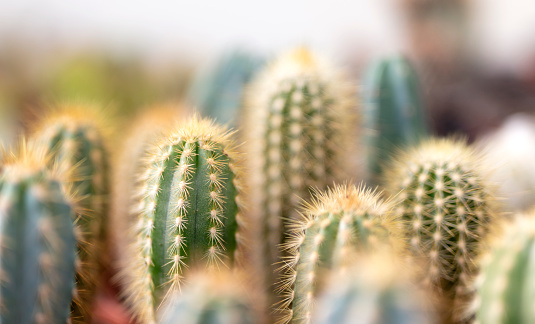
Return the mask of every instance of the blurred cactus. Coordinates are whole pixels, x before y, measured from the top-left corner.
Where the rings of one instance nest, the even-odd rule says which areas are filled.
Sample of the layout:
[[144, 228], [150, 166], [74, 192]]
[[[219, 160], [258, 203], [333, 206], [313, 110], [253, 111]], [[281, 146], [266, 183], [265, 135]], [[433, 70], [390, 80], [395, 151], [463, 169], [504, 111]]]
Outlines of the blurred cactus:
[[410, 282], [410, 268], [406, 268], [403, 263], [396, 261], [391, 255], [379, 253], [370, 255], [360, 255], [357, 263], [348, 268], [345, 273], [333, 272], [328, 283], [320, 297], [314, 313], [312, 323], [321, 324], [421, 324], [436, 323], [431, 305], [425, 295]]
[[226, 54], [218, 63], [216, 67], [199, 75], [194, 82], [190, 94], [191, 100], [195, 106], [199, 108], [202, 114], [216, 120], [217, 122], [234, 126], [237, 124], [239, 110], [242, 105], [243, 95], [246, 84], [250, 81], [259, 68], [263, 65], [263, 60], [259, 58], [242, 51], [237, 51]]
[[364, 124], [366, 137], [365, 139], [369, 176], [373, 182], [378, 180], [385, 162], [389, 160], [394, 150], [401, 146], [414, 145], [422, 138], [428, 137], [429, 133], [421, 97], [417, 75], [415, 71], [408, 60], [399, 56], [376, 62], [369, 68], [365, 79], [364, 98]]
[[247, 324], [260, 323], [258, 315], [254, 309], [254, 297], [252, 297], [250, 288], [246, 287], [242, 279], [238, 274], [224, 271], [214, 272], [201, 272], [192, 274], [182, 292], [171, 297], [168, 304], [162, 308], [160, 324]]
[[291, 220], [299, 217], [297, 210], [301, 198], [306, 199], [310, 194], [309, 188], [315, 187], [322, 189], [335, 180], [347, 176], [349, 167], [351, 152], [354, 147], [351, 134], [354, 126], [351, 112], [354, 96], [345, 79], [330, 64], [314, 53], [305, 48], [297, 48], [283, 55], [264, 70], [253, 83], [246, 97], [245, 122], [243, 135], [246, 140], [250, 175], [249, 184], [251, 201], [250, 214], [254, 216], [259, 227], [256, 229], [257, 257], [262, 259], [258, 261], [260, 271], [265, 272], [266, 288], [275, 283], [275, 263], [281, 260], [277, 246], [286, 242], [286, 234]]
[[502, 197], [508, 210], [520, 211], [532, 208], [535, 204], [535, 172], [531, 161], [535, 160], [535, 119], [528, 115], [518, 114], [512, 116], [507, 119], [500, 129], [478, 141], [477, 146], [485, 150], [488, 164], [496, 167], [496, 170], [492, 172], [491, 177], [492, 181], [498, 184], [497, 192], [499, 197]]
[[[431, 139], [420, 144], [420, 146], [401, 153], [395, 158], [385, 178], [389, 191], [394, 194], [398, 194], [402, 203], [398, 211], [406, 222], [409, 242], [415, 256], [422, 261], [422, 274], [425, 284], [434, 286], [439, 295], [454, 303], [453, 311], [470, 297], [468, 286], [476, 271], [475, 261], [481, 249], [481, 239], [488, 231], [489, 225], [497, 211], [494, 197], [485, 178], [486, 173], [481, 154], [461, 141], [449, 139]], [[452, 311], [451, 306], [445, 306], [448, 312]]]
[[167, 135], [160, 138], [158, 142], [152, 146], [141, 173], [141, 186], [136, 195], [140, 200], [138, 221], [132, 229], [131, 237], [135, 239], [127, 248], [131, 261], [121, 272], [124, 282], [124, 295], [136, 317], [143, 323], [153, 323], [156, 310], [165, 298], [179, 289], [186, 267], [201, 262], [210, 268], [230, 265], [240, 260], [243, 244], [240, 233], [243, 227], [239, 205], [240, 200], [238, 196], [240, 192], [239, 163], [234, 144], [230, 138], [232, 133], [210, 121], [195, 117]]
[[290, 257], [283, 262], [284, 277], [278, 288], [283, 292], [283, 300], [281, 304], [282, 322], [303, 323], [310, 323], [313, 304], [324, 280], [325, 272], [330, 269], [339, 270], [347, 266], [347, 261], [351, 259], [351, 251], [375, 251], [387, 249], [403, 249], [403, 239], [402, 226], [397, 219], [391, 212], [391, 204], [380, 199], [378, 193], [363, 188], [346, 185], [330, 189], [324, 193], [318, 192], [311, 204], [307, 204], [302, 211], [303, 218], [292, 226], [290, 237], [284, 248], [289, 251]]
[[[142, 170], [143, 162], [148, 150], [155, 141], [163, 135], [180, 120], [184, 119], [189, 113], [189, 109], [178, 104], [161, 104], [149, 107], [139, 114], [134, 120], [120, 142], [118, 154], [114, 155], [115, 162], [111, 164], [113, 178], [112, 185], [112, 196], [110, 210], [110, 228], [119, 229], [125, 229], [134, 226], [137, 221], [137, 215], [131, 207], [138, 204], [139, 200], [134, 199], [135, 189], [140, 185], [138, 177]], [[117, 268], [122, 268], [131, 261], [130, 256], [120, 252], [128, 242], [127, 232], [123, 231], [110, 230], [108, 234], [112, 252], [112, 260]]]
[[70, 315], [70, 308], [75, 278], [75, 259], [76, 243], [73, 225], [75, 215], [70, 197], [65, 192], [61, 177], [57, 172], [46, 170], [47, 159], [45, 151], [23, 142], [18, 152], [4, 153], [3, 170], [0, 180], [0, 235], [1, 239], [0, 250], [0, 296], [1, 300], [0, 323], [66, 323]]
[[91, 306], [94, 299], [99, 278], [102, 259], [101, 255], [106, 234], [106, 216], [107, 212], [106, 201], [108, 193], [108, 174], [107, 153], [104, 147], [106, 138], [103, 134], [104, 117], [100, 115], [98, 108], [82, 105], [63, 105], [50, 112], [48, 116], [43, 119], [37, 127], [34, 134], [35, 141], [48, 149], [54, 159], [58, 160], [66, 172], [74, 168], [77, 172], [72, 180], [75, 192], [81, 197], [79, 204], [82, 215], [77, 221], [81, 231], [81, 238], [78, 245], [78, 253], [82, 266], [77, 270], [76, 281], [77, 292], [74, 298], [74, 313], [72, 317], [74, 322], [88, 322], [91, 317]]
[[481, 272], [476, 282], [477, 297], [472, 304], [467, 315], [469, 316], [476, 312], [477, 323], [484, 324], [492, 324], [535, 323], [535, 282], [532, 277], [535, 273], [535, 260], [533, 252], [535, 247], [535, 210], [528, 214], [519, 216], [510, 224], [506, 226], [502, 234], [492, 238], [490, 244], [491, 248], [482, 259]]

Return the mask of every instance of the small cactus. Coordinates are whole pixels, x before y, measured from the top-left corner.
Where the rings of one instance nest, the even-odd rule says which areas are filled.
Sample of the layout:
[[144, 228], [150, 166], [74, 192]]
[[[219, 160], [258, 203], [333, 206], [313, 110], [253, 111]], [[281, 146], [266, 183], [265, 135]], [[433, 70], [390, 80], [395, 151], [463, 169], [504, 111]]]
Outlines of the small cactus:
[[366, 131], [365, 142], [367, 151], [369, 176], [373, 180], [378, 180], [384, 163], [390, 159], [391, 155], [397, 147], [417, 144], [420, 139], [427, 137], [429, 133], [419, 87], [417, 75], [409, 61], [401, 56], [376, 61], [368, 70], [364, 85], [364, 125]]
[[276, 282], [274, 264], [280, 261], [278, 246], [285, 243], [290, 221], [299, 217], [296, 209], [302, 199], [306, 199], [310, 194], [310, 189], [314, 187], [322, 189], [336, 180], [347, 176], [351, 152], [354, 147], [352, 138], [354, 95], [343, 76], [321, 57], [305, 48], [298, 48], [283, 55], [260, 73], [249, 89], [246, 99], [243, 136], [246, 140], [250, 175], [249, 184], [251, 201], [250, 214], [254, 216], [259, 226], [256, 230], [256, 237], [258, 256], [263, 259], [258, 261], [259, 269], [265, 273], [266, 286], [270, 286]]
[[247, 324], [260, 323], [250, 288], [246, 287], [239, 274], [223, 271], [215, 272], [204, 272], [202, 271], [191, 276], [182, 292], [175, 295], [169, 298], [169, 303], [162, 308], [161, 317], [159, 323], [164, 324]]
[[360, 255], [357, 263], [350, 266], [345, 273], [334, 272], [330, 274], [329, 279], [324, 291], [319, 298], [313, 317], [312, 323], [319, 324], [420, 324], [427, 324], [436, 323], [432, 307], [425, 296], [410, 280], [410, 269], [391, 255], [380, 253], [371, 255]]
[[244, 51], [234, 51], [225, 55], [212, 70], [206, 71], [197, 77], [190, 92], [191, 101], [199, 109], [202, 114], [213, 119], [219, 123], [235, 126], [238, 121], [238, 114], [241, 107], [246, 84], [252, 79], [257, 71], [263, 64], [263, 60]]
[[70, 196], [65, 193], [61, 177], [57, 172], [45, 169], [48, 160], [44, 151], [23, 142], [18, 152], [4, 153], [3, 170], [0, 180], [0, 301], [0, 323], [66, 323], [70, 316], [70, 309], [75, 278], [75, 264], [76, 242], [73, 223], [75, 216]]
[[535, 210], [527, 214], [521, 214], [510, 224], [504, 227], [503, 232], [490, 239], [490, 248], [481, 259], [481, 270], [474, 287], [477, 292], [474, 300], [466, 315], [470, 316], [476, 313], [476, 322], [482, 324], [492, 324], [535, 323], [535, 282], [532, 277], [535, 273], [535, 216]]
[[186, 267], [200, 262], [210, 267], [228, 266], [239, 260], [242, 246], [240, 231], [244, 225], [240, 216], [240, 200], [238, 196], [241, 191], [238, 156], [235, 151], [236, 147], [230, 138], [232, 133], [208, 120], [195, 117], [163, 137], [151, 148], [141, 173], [141, 186], [136, 195], [141, 202], [138, 209], [138, 221], [132, 229], [131, 237], [135, 239], [124, 253], [130, 253], [131, 263], [121, 271], [124, 282], [124, 295], [133, 312], [142, 323], [153, 323], [156, 310], [165, 298], [179, 289]]
[[[409, 243], [414, 254], [423, 263], [422, 274], [424, 283], [434, 286], [439, 295], [454, 303], [455, 307], [465, 302], [470, 296], [467, 287], [476, 271], [475, 262], [481, 248], [482, 237], [487, 233], [490, 224], [496, 212], [496, 204], [488, 184], [483, 175], [487, 174], [480, 153], [469, 147], [462, 141], [447, 139], [433, 139], [423, 142], [417, 147], [401, 153], [395, 158], [386, 176], [386, 186], [392, 194], [398, 194], [401, 201], [399, 212], [406, 223]], [[449, 312], [452, 308], [447, 306]]]
[[312, 203], [305, 206], [302, 212], [303, 218], [292, 225], [291, 238], [285, 246], [291, 256], [285, 260], [283, 268], [284, 278], [280, 284], [280, 289], [283, 294], [281, 322], [306, 323], [310, 322], [314, 302], [321, 288], [326, 271], [333, 269], [340, 270], [345, 268], [352, 252], [357, 251], [375, 251], [393, 249], [403, 250], [402, 226], [390, 211], [392, 207], [390, 203], [379, 198], [379, 194], [374, 191], [360, 187], [346, 185], [330, 189], [324, 193], [318, 192]]
[[105, 199], [108, 193], [107, 172], [107, 156], [103, 131], [103, 118], [95, 107], [83, 105], [71, 105], [67, 104], [54, 109], [48, 116], [44, 118], [36, 128], [33, 139], [40, 145], [47, 148], [54, 160], [59, 161], [65, 172], [74, 169], [73, 189], [81, 198], [78, 203], [82, 216], [78, 218], [77, 223], [80, 227], [81, 237], [78, 248], [81, 265], [77, 272], [76, 284], [77, 292], [74, 299], [74, 313], [72, 318], [74, 322], [86, 322], [91, 320], [91, 307], [95, 294], [99, 278], [102, 246], [105, 239], [106, 211]]

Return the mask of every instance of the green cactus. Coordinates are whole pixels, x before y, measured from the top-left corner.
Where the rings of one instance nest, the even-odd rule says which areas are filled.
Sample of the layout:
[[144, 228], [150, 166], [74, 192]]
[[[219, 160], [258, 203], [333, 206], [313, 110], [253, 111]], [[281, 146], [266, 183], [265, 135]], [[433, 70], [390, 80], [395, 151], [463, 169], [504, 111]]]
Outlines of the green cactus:
[[379, 198], [379, 194], [374, 191], [358, 187], [346, 185], [330, 189], [324, 193], [318, 192], [312, 203], [306, 206], [302, 211], [303, 218], [292, 225], [291, 238], [285, 246], [291, 256], [284, 261], [284, 278], [279, 286], [283, 296], [280, 309], [282, 314], [281, 322], [304, 323], [310, 322], [314, 302], [316, 297], [321, 290], [326, 270], [346, 268], [352, 251], [376, 251], [388, 249], [403, 249], [402, 227], [395, 215], [390, 212], [392, 208], [390, 203]]
[[243, 95], [245, 86], [253, 77], [256, 72], [263, 64], [263, 60], [244, 51], [234, 51], [224, 56], [213, 70], [207, 71], [197, 77], [190, 92], [191, 100], [195, 106], [199, 108], [202, 114], [216, 120], [217, 122], [233, 126], [237, 125], [238, 113], [242, 105]]
[[369, 67], [365, 78], [363, 95], [364, 107], [365, 142], [368, 160], [368, 170], [371, 180], [376, 181], [381, 174], [384, 163], [389, 160], [395, 149], [401, 146], [416, 145], [420, 139], [428, 137], [429, 133], [424, 109], [420, 93], [417, 75], [409, 61], [401, 56], [377, 61]]
[[[462, 141], [447, 139], [432, 139], [421, 143], [419, 146], [399, 154], [392, 163], [386, 176], [386, 186], [391, 193], [398, 194], [402, 201], [399, 211], [406, 223], [410, 245], [415, 257], [422, 262], [423, 283], [434, 286], [436, 293], [454, 303], [453, 310], [470, 298], [468, 286], [476, 271], [475, 260], [480, 251], [482, 238], [488, 231], [489, 226], [496, 212], [496, 203], [488, 183], [482, 175], [486, 174], [481, 154], [469, 147]], [[446, 306], [447, 311], [451, 311], [452, 307]]]
[[258, 313], [254, 310], [255, 306], [251, 297], [250, 289], [245, 287], [240, 275], [228, 272], [221, 271], [216, 273], [212, 272], [201, 272], [190, 277], [186, 286], [181, 293], [169, 298], [170, 302], [162, 309], [160, 324], [247, 324], [260, 323]]
[[351, 266], [343, 275], [338, 272], [331, 273], [323, 294], [319, 298], [313, 317], [313, 323], [320, 324], [327, 324], [331, 323], [344, 324], [427, 324], [436, 323], [431, 305], [426, 297], [410, 280], [410, 268], [405, 268], [404, 264], [387, 254], [359, 255], [359, 261]]
[[243, 226], [240, 214], [240, 197], [241, 187], [239, 173], [239, 157], [236, 153], [234, 144], [229, 137], [233, 134], [209, 121], [195, 117], [161, 138], [151, 149], [141, 175], [141, 186], [136, 195], [142, 201], [138, 208], [139, 220], [132, 229], [131, 237], [135, 238], [124, 252], [130, 254], [131, 263], [121, 271], [125, 288], [124, 295], [135, 315], [143, 323], [153, 323], [156, 309], [167, 296], [178, 290], [187, 267], [193, 264], [201, 263], [210, 268], [224, 265], [228, 266], [240, 261], [243, 245], [240, 232]]
[[76, 242], [73, 222], [75, 215], [70, 197], [65, 193], [61, 177], [55, 172], [47, 170], [45, 152], [23, 142], [19, 152], [4, 155], [3, 170], [0, 180], [0, 301], [0, 322], [28, 324], [33, 323], [66, 323], [70, 316], [70, 308], [75, 277], [75, 262]]
[[251, 202], [250, 211], [259, 226], [255, 231], [255, 241], [259, 245], [257, 256], [262, 259], [257, 261], [260, 271], [265, 273], [266, 287], [273, 285], [276, 281], [274, 264], [282, 260], [277, 246], [286, 242], [286, 235], [290, 221], [299, 217], [296, 209], [302, 199], [306, 199], [310, 194], [310, 188], [324, 188], [335, 180], [347, 176], [351, 159], [347, 158], [354, 147], [351, 134], [354, 125], [351, 110], [354, 104], [352, 91], [345, 79], [327, 62], [317, 55], [304, 48], [299, 48], [285, 54], [266, 68], [252, 85], [246, 97], [245, 122], [243, 135], [246, 140], [250, 175], [249, 182]]
[[533, 210], [528, 214], [520, 215], [510, 224], [506, 226], [502, 233], [490, 239], [490, 248], [481, 261], [481, 271], [475, 283], [476, 297], [466, 314], [468, 318], [476, 312], [477, 323], [490, 324], [535, 323], [535, 317], [535, 282], [532, 277], [535, 273], [535, 258], [533, 253], [535, 246], [535, 214]]
[[107, 171], [107, 154], [104, 146], [103, 119], [95, 107], [80, 105], [64, 105], [57, 108], [41, 121], [34, 134], [34, 140], [41, 145], [48, 148], [54, 159], [60, 162], [66, 172], [75, 168], [75, 174], [73, 178], [75, 192], [82, 198], [78, 203], [82, 216], [77, 221], [82, 237], [79, 241], [78, 250], [81, 266], [77, 271], [76, 282], [76, 292], [73, 305], [74, 313], [72, 317], [74, 322], [89, 322], [91, 317], [91, 307], [95, 294], [100, 273], [102, 244], [105, 240], [106, 210], [105, 200], [108, 194]]

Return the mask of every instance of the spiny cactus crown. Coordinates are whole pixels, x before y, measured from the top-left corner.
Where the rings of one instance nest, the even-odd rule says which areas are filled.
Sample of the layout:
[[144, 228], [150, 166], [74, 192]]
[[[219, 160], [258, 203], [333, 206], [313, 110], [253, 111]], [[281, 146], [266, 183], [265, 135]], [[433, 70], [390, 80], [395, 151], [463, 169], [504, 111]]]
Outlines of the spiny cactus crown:
[[308, 323], [311, 317], [312, 307], [314, 300], [321, 288], [322, 280], [326, 270], [345, 271], [347, 263], [351, 258], [351, 252], [360, 251], [379, 250], [383, 248], [403, 249], [402, 228], [394, 214], [390, 213], [391, 206], [389, 202], [381, 200], [377, 192], [361, 187], [347, 185], [336, 187], [325, 192], [316, 192], [315, 198], [310, 204], [306, 204], [302, 211], [303, 218], [292, 225], [291, 238], [284, 247], [291, 256], [283, 262], [284, 277], [279, 287], [284, 296], [281, 309], [283, 316], [281, 322], [291, 321], [301, 323]]
[[467, 292], [466, 288], [475, 270], [474, 261], [479, 252], [481, 239], [487, 233], [489, 224], [495, 212], [495, 203], [488, 184], [483, 177], [485, 167], [478, 152], [469, 147], [463, 142], [450, 139], [433, 139], [424, 142], [419, 146], [397, 156], [386, 174], [389, 191], [394, 194], [399, 193], [399, 197], [402, 202], [398, 211], [407, 222], [408, 237], [411, 248], [424, 262], [424, 279], [427, 284], [434, 284], [446, 297], [458, 300], [463, 299]]
[[127, 268], [122, 272], [126, 279], [125, 295], [137, 316], [147, 322], [154, 322], [154, 310], [166, 296], [179, 289], [186, 267], [200, 262], [210, 267], [233, 263], [235, 259], [239, 259], [242, 245], [240, 231], [244, 225], [239, 212], [240, 199], [237, 193], [241, 192], [239, 172], [239, 157], [235, 150], [235, 146], [230, 138], [232, 134], [223, 128], [215, 125], [211, 121], [195, 118], [160, 139], [159, 143], [153, 146], [145, 163], [146, 168], [142, 171], [139, 191], [137, 195], [141, 202], [137, 209], [139, 221], [133, 229], [132, 237], [136, 238], [131, 247], [134, 260], [132, 264], [134, 269]]

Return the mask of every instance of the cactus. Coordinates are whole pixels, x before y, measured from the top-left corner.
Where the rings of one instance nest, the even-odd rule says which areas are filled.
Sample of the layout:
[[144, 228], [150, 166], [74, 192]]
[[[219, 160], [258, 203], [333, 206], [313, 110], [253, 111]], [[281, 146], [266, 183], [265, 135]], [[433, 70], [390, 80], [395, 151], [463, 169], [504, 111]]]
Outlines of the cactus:
[[476, 297], [465, 314], [469, 317], [475, 312], [477, 323], [484, 324], [498, 323], [502, 324], [517, 323], [535, 323], [535, 317], [535, 282], [531, 278], [535, 273], [535, 259], [533, 254], [535, 239], [535, 210], [525, 214], [521, 214], [511, 223], [505, 226], [503, 232], [497, 235], [493, 235], [490, 240], [490, 248], [481, 259], [481, 271], [475, 283]]
[[[162, 135], [180, 120], [184, 119], [189, 113], [189, 109], [178, 104], [159, 104], [148, 108], [133, 121], [122, 141], [119, 152], [111, 166], [113, 179], [112, 184], [112, 196], [110, 210], [110, 228], [123, 229], [131, 227], [137, 220], [137, 214], [131, 210], [131, 206], [135, 206], [137, 202], [133, 198], [136, 186], [139, 185], [136, 175], [140, 173], [144, 158], [153, 141]], [[111, 256], [115, 269], [119, 269], [132, 261], [120, 251], [128, 242], [127, 232], [110, 230], [108, 236], [111, 247]]]
[[399, 146], [414, 145], [422, 138], [428, 137], [429, 133], [423, 106], [419, 91], [417, 75], [409, 61], [401, 56], [380, 60], [369, 67], [365, 80], [364, 97], [364, 122], [366, 131], [365, 142], [368, 160], [368, 170], [370, 178], [375, 181], [380, 177], [384, 162], [389, 160], [394, 150]]
[[95, 107], [80, 105], [63, 105], [52, 111], [36, 128], [34, 135], [34, 140], [41, 145], [48, 148], [54, 159], [58, 160], [65, 171], [75, 168], [74, 190], [81, 198], [78, 204], [83, 215], [77, 221], [82, 235], [78, 247], [81, 266], [77, 271], [76, 282], [77, 292], [74, 299], [74, 313], [72, 317], [73, 321], [88, 322], [91, 317], [91, 305], [95, 296], [100, 270], [102, 243], [105, 239], [106, 211], [105, 199], [108, 193], [107, 172], [107, 155], [104, 145], [103, 125], [104, 119]]
[[402, 226], [394, 214], [390, 213], [392, 207], [390, 202], [381, 200], [377, 192], [359, 187], [346, 185], [336, 187], [323, 193], [317, 192], [315, 199], [302, 210], [303, 219], [295, 222], [291, 229], [290, 239], [284, 248], [288, 250], [290, 257], [285, 260], [283, 268], [284, 272], [284, 278], [280, 284], [280, 289], [283, 293], [283, 299], [281, 303], [281, 322], [306, 323], [310, 322], [313, 304], [318, 293], [322, 287], [326, 271], [330, 269], [343, 269], [347, 267], [347, 262], [351, 257], [350, 251], [379, 251], [387, 249], [395, 249], [399, 251], [403, 249]]
[[222, 271], [217, 273], [200, 271], [191, 277], [182, 292], [170, 298], [168, 304], [162, 308], [160, 324], [251, 324], [260, 322], [258, 315], [254, 308], [255, 306], [250, 294], [250, 288], [245, 286], [241, 279], [240, 275], [229, 272]]
[[187, 266], [201, 262], [210, 268], [224, 265], [228, 266], [239, 261], [243, 245], [240, 232], [244, 225], [240, 216], [240, 197], [239, 156], [235, 151], [235, 146], [230, 138], [232, 133], [208, 120], [200, 119], [196, 116], [163, 137], [150, 149], [141, 174], [141, 185], [136, 195], [140, 200], [138, 221], [132, 229], [131, 237], [135, 238], [128, 247], [131, 261], [127, 267], [121, 270], [125, 289], [123, 293], [134, 314], [143, 323], [153, 323], [156, 309], [165, 298], [179, 289]]
[[218, 122], [235, 126], [238, 120], [238, 113], [242, 103], [245, 85], [249, 82], [257, 71], [263, 64], [263, 60], [244, 51], [234, 51], [226, 55], [218, 62], [216, 67], [212, 70], [207, 71], [197, 77], [190, 92], [191, 101], [199, 108], [202, 114], [214, 119]]
[[1, 302], [0, 323], [66, 323], [70, 315], [70, 308], [75, 277], [75, 260], [76, 244], [73, 221], [75, 215], [70, 197], [65, 193], [61, 177], [58, 173], [46, 169], [47, 158], [44, 151], [23, 142], [18, 151], [4, 154], [3, 170], [0, 180], [0, 274], [0, 298]]
[[[425, 284], [434, 286], [438, 295], [454, 303], [454, 309], [471, 298], [468, 287], [470, 281], [476, 271], [475, 260], [481, 248], [482, 237], [488, 232], [489, 226], [496, 213], [496, 206], [492, 191], [483, 175], [487, 175], [481, 153], [465, 145], [464, 141], [449, 139], [433, 139], [422, 142], [419, 146], [397, 155], [386, 175], [386, 186], [391, 193], [399, 193], [399, 197], [402, 201], [399, 211], [407, 225], [408, 239], [415, 257], [423, 262], [422, 277]], [[446, 306], [449, 312], [452, 307]]]
[[355, 264], [351, 265], [345, 273], [334, 272], [330, 274], [329, 279], [324, 291], [319, 298], [318, 305], [316, 306], [312, 322], [316, 324], [326, 324], [330, 323], [345, 324], [427, 324], [436, 323], [431, 305], [426, 297], [410, 280], [410, 268], [405, 268], [404, 264], [387, 254], [380, 253], [376, 255], [359, 255], [359, 261]]
[[276, 280], [274, 273], [276, 269], [273, 265], [282, 259], [277, 246], [285, 243], [289, 222], [299, 216], [296, 210], [301, 198], [305, 199], [309, 196], [311, 187], [324, 188], [334, 180], [344, 177], [348, 172], [350, 151], [354, 148], [351, 135], [352, 122], [353, 94], [344, 78], [322, 58], [304, 48], [299, 48], [285, 54], [266, 68], [253, 83], [246, 97], [244, 136], [247, 146], [250, 177], [251, 202], [250, 213], [259, 225], [255, 230], [258, 254], [258, 266], [265, 275], [265, 286], [273, 285]]

